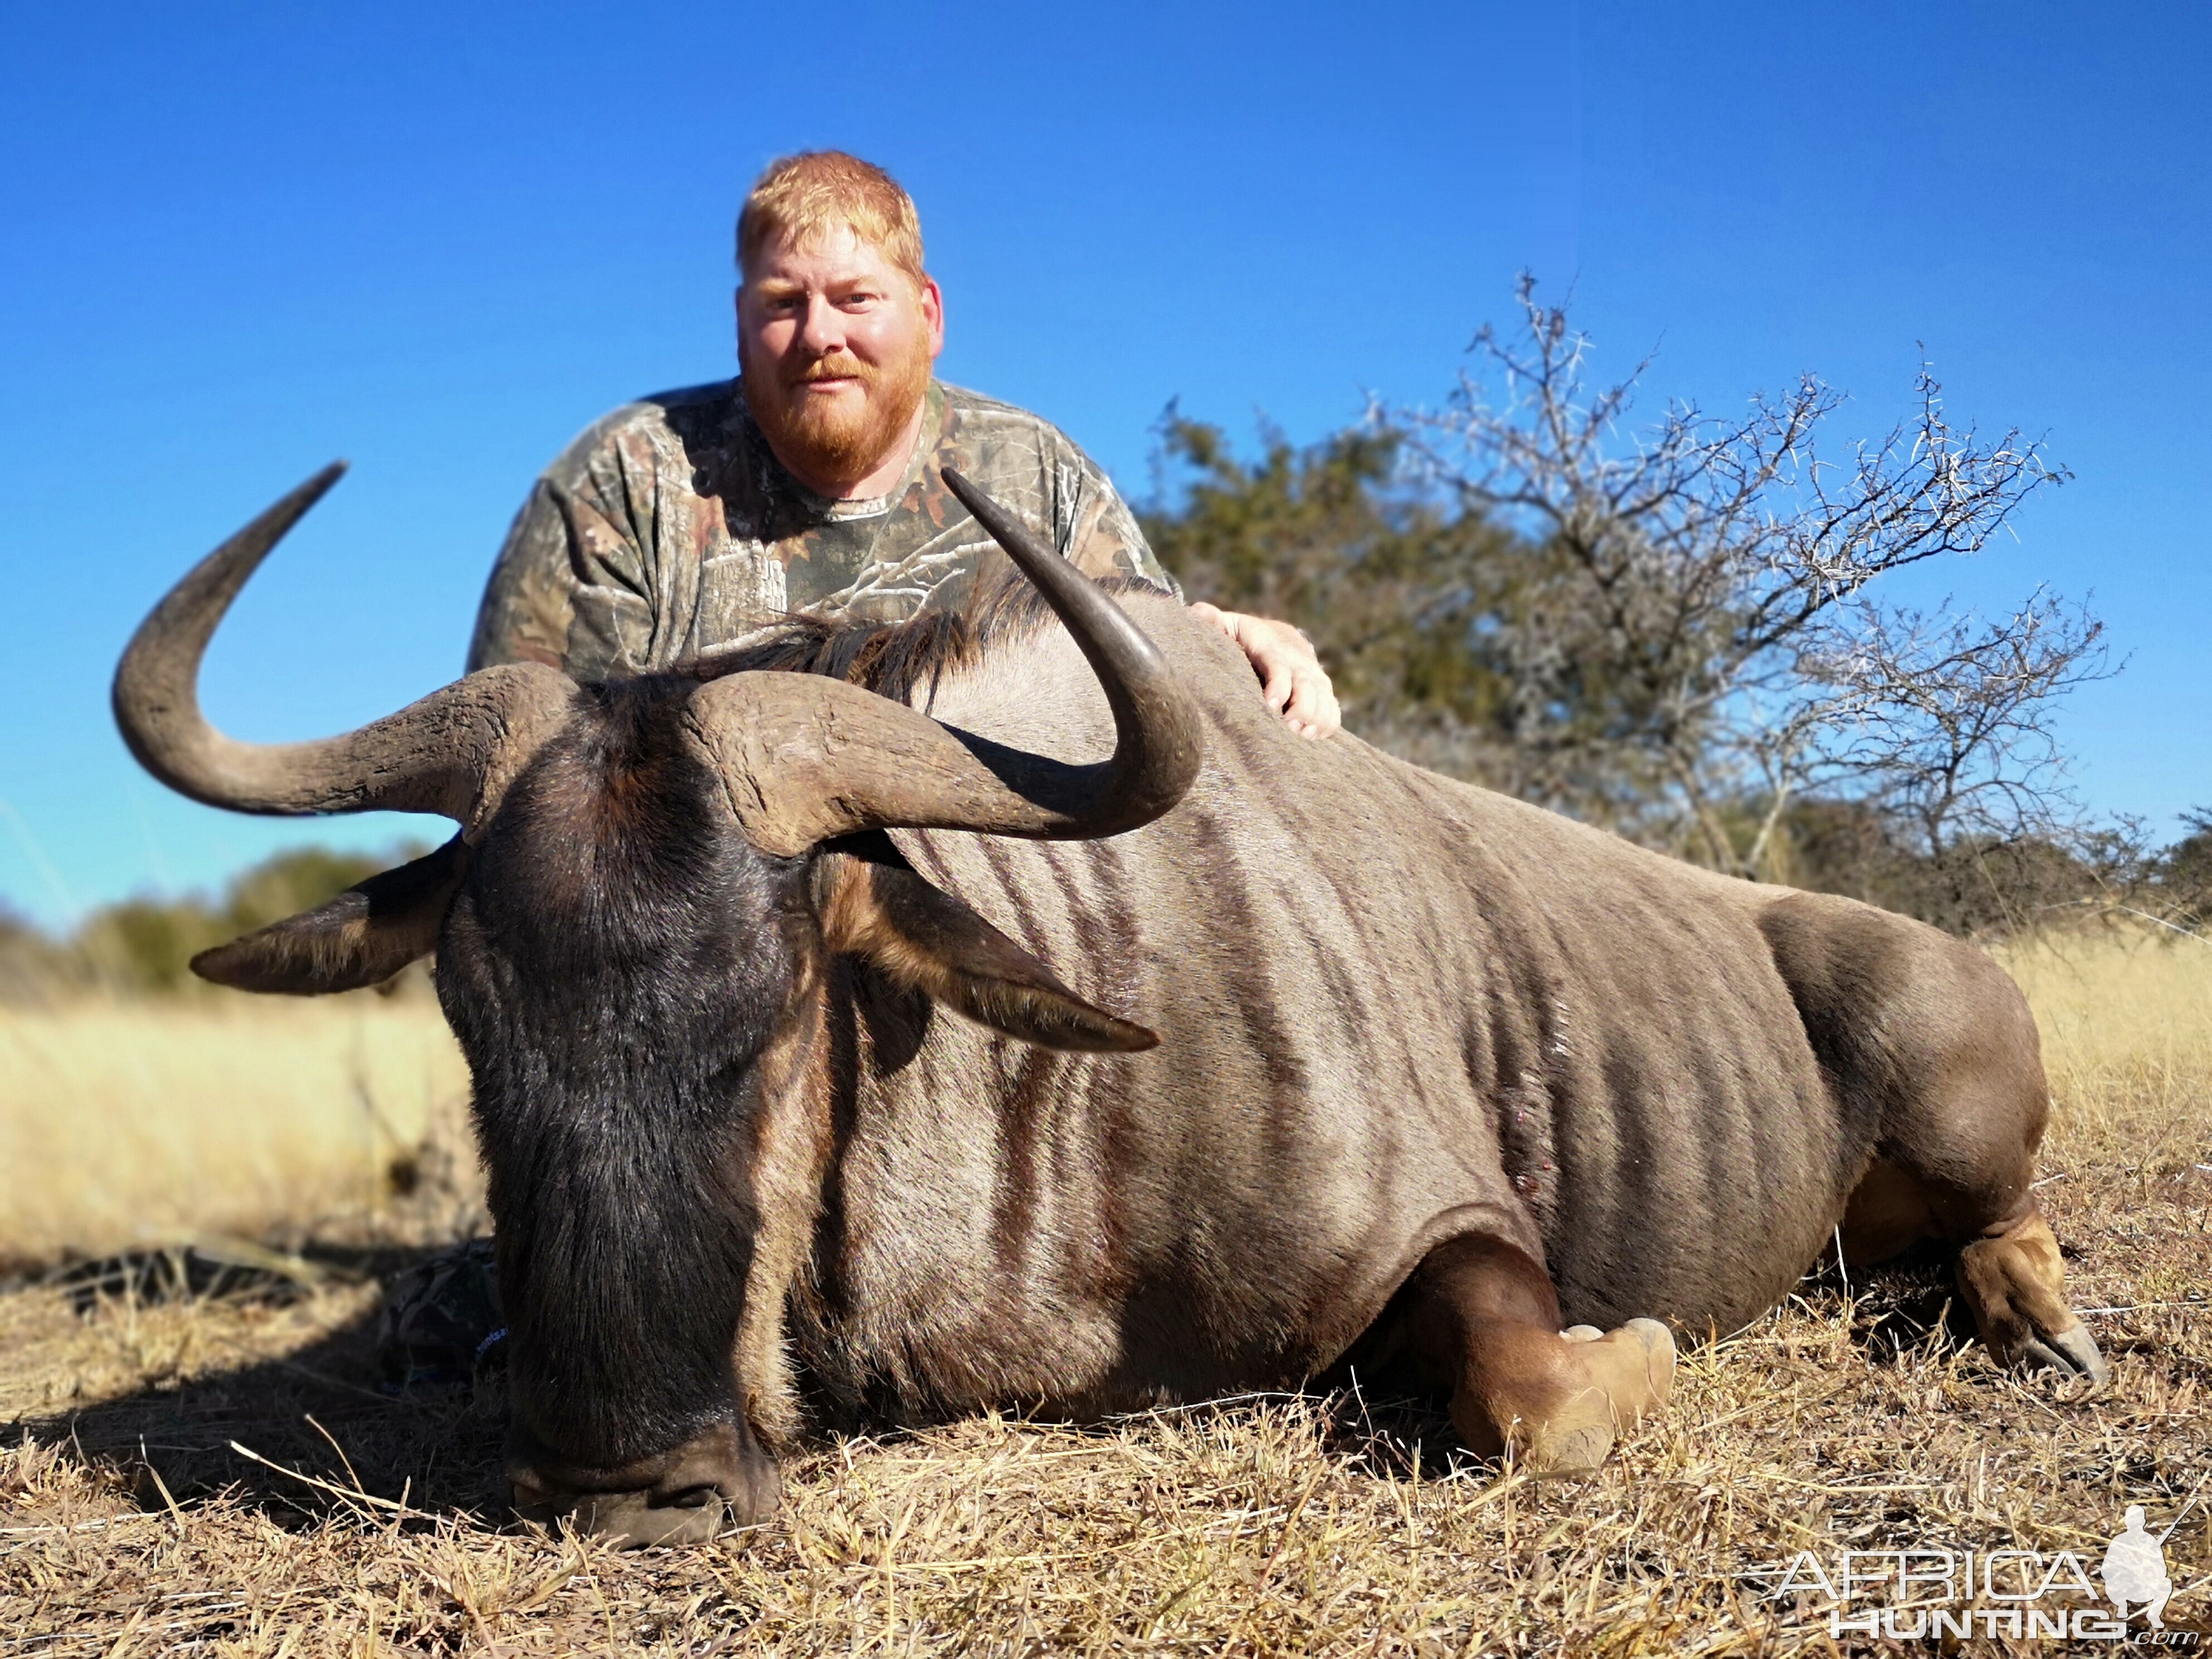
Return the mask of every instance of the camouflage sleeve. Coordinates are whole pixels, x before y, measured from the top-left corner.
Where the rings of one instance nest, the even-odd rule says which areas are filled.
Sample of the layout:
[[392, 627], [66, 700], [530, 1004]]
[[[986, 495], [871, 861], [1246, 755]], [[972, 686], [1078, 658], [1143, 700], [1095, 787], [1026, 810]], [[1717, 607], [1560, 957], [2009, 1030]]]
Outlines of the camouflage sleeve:
[[647, 554], [620, 526], [635, 520], [623, 497], [628, 471], [617, 463], [618, 437], [599, 427], [586, 434], [538, 481], [508, 532], [488, 582], [468, 655], [468, 670], [502, 663], [532, 660], [560, 668], [581, 682], [643, 672], [652, 628], [652, 605], [647, 591]]
[[1062, 554], [1092, 577], [1111, 574], [1139, 578], [1180, 599], [1182, 596], [1179, 585], [1162, 568], [1132, 514], [1102, 469], [1070, 441], [1060, 434], [1061, 489], [1058, 493], [1063, 517], [1058, 529]]

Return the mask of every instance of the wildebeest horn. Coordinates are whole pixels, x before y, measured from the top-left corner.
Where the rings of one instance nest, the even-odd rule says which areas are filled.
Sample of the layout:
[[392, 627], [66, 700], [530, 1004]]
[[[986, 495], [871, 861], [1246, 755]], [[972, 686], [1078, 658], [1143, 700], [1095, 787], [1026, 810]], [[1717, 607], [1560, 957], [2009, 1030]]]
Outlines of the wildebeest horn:
[[346, 470], [343, 462], [333, 464], [288, 495], [209, 556], [172, 589], [140, 626], [121, 659], [112, 688], [113, 709], [122, 734], [136, 758], [164, 783], [204, 804], [257, 814], [301, 815], [388, 809], [440, 813], [468, 827], [478, 824], [569, 702], [574, 688], [559, 672], [536, 664], [482, 670], [356, 732], [312, 742], [260, 745], [233, 740], [208, 724], [197, 701], [197, 676], [208, 641], [239, 591], [272, 547]]
[[830, 837], [880, 827], [946, 828], [1038, 839], [1088, 839], [1109, 836], [1152, 821], [1177, 803], [1197, 775], [1201, 757], [1200, 724], [1195, 707], [1154, 645], [1109, 595], [957, 472], [946, 469], [946, 483], [1038, 589], [1093, 666], [1115, 720], [1116, 749], [1105, 763], [1070, 764], [957, 732], [908, 708], [842, 682], [799, 674], [741, 673], [702, 686], [691, 705], [702, 738], [719, 762], [750, 838], [764, 850], [791, 856]]

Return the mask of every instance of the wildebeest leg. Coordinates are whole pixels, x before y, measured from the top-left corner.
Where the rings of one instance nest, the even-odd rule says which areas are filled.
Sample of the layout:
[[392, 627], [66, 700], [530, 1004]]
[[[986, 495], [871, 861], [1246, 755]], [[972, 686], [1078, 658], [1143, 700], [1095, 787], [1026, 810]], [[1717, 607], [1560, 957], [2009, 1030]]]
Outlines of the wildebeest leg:
[[1510, 1449], [1532, 1470], [1557, 1474], [1589, 1473], [1602, 1464], [1618, 1433], [1665, 1402], [1671, 1391], [1675, 1348], [1665, 1325], [1641, 1318], [1604, 1335], [1587, 1327], [1562, 1334], [1557, 1295], [1541, 1267], [1513, 1246], [1479, 1236], [1464, 1236], [1439, 1245], [1426, 1255], [1407, 1285], [1407, 1334], [1427, 1368], [1451, 1380], [1450, 1415], [1462, 1439], [1480, 1455]]
[[2102, 1380], [2109, 1370], [2066, 1299], [2057, 1245], [2033, 1196], [2033, 1162], [2048, 1117], [2049, 1095], [2034, 1019], [2017, 986], [1985, 952], [1906, 920], [1834, 897], [1795, 893], [1765, 905], [1759, 921], [1848, 1121], [1870, 1123], [1877, 1154], [1850, 1194], [1841, 1224], [1846, 1261], [1876, 1262], [1929, 1237], [1959, 1247], [1958, 1285], [1992, 1354], [2007, 1364], [2056, 1365]]
[[1964, 1184], [1952, 1179], [1916, 1174], [1885, 1159], [1877, 1160], [1852, 1194], [1842, 1226], [1845, 1261], [1856, 1265], [1884, 1261], [1923, 1238], [1937, 1238], [1960, 1245], [1956, 1281], [1984, 1346], [2002, 1363], [2032, 1368], [2048, 1367], [2083, 1374], [2101, 1382], [2111, 1373], [2088, 1331], [2068, 1303], [2058, 1243], [2027, 1186], [2025, 1151], [2004, 1179]]
[[1952, 956], [1948, 997], [1915, 1022], [1903, 1022], [1887, 1052], [1893, 1078], [1881, 1114], [1880, 1153], [1850, 1197], [1844, 1223], [1846, 1256], [1876, 1261], [1926, 1237], [1958, 1247], [1957, 1283], [1984, 1344], [2000, 1363], [2025, 1367], [2051, 1366], [2104, 1380], [2110, 1370], [2066, 1297], [2060, 1249], [2033, 1196], [2034, 1158], [2047, 1120], [2049, 1093], [2033, 1018], [2017, 988], [1987, 957], [1943, 941]]
[[1980, 1337], [1994, 1355], [2007, 1363], [2075, 1371], [2103, 1382], [2111, 1371], [2087, 1328], [2068, 1303], [2059, 1245], [2032, 1196], [2016, 1215], [1990, 1224], [1961, 1251], [1957, 1267], [1958, 1282], [1976, 1319]]

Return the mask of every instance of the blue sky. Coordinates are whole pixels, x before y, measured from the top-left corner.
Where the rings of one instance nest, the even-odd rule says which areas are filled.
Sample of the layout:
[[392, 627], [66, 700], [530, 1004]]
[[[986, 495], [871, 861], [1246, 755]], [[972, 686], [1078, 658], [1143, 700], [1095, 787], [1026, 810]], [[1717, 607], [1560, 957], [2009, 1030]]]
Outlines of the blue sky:
[[2177, 811], [2212, 799], [2204, 635], [2212, 619], [2207, 292], [2212, 15], [2195, 8], [1990, 5], [1438, 7], [846, 6], [833, 11], [697, 5], [57, 7], [0, 0], [0, 556], [13, 605], [10, 718], [0, 723], [0, 899], [51, 923], [130, 890], [208, 884], [266, 850], [309, 839], [375, 846], [439, 825], [387, 817], [308, 823], [239, 819], [170, 798], [128, 761], [106, 715], [106, 678], [128, 631], [176, 574], [280, 492], [338, 454], [356, 470], [258, 577], [210, 653], [204, 697], [218, 722], [256, 739], [310, 736], [384, 713], [457, 673], [485, 568], [532, 476], [579, 428], [629, 395], [731, 373], [729, 222], [750, 177], [775, 154], [834, 143], [881, 161], [915, 193], [951, 316], [945, 375], [1047, 414], [1141, 495], [1154, 423], [1169, 399], [1247, 436], [1261, 412], [1305, 440], [1356, 418], [1366, 396], [1439, 400], [1476, 325], [1505, 314], [1516, 270], [1572, 289], [1604, 370], [1661, 348], [1647, 386], [1724, 409], [1811, 368], [1855, 394], [1843, 427], [1872, 434], [1903, 413], [1923, 343], [1958, 419], [2043, 433], [2079, 481], [2023, 514], [2017, 541], [1932, 579], [1970, 604], [1995, 606], [2043, 581], [2095, 599], [2130, 666], [2066, 716], [2087, 795], [2171, 831]]

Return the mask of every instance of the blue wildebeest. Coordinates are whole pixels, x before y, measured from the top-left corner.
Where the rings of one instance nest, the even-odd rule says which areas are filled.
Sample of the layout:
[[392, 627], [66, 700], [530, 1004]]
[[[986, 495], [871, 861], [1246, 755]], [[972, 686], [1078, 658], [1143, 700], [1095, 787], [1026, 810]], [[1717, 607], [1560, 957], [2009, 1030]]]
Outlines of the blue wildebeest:
[[118, 670], [114, 707], [133, 752], [163, 781], [202, 801], [254, 813], [428, 811], [462, 826], [443, 849], [198, 960], [204, 977], [248, 990], [313, 994], [373, 984], [434, 950], [438, 994], [470, 1065], [512, 1346], [507, 1472], [517, 1510], [643, 1542], [699, 1538], [773, 1510], [775, 1453], [813, 1419], [1032, 1403], [1084, 1414], [1396, 1362], [1443, 1392], [1466, 1443], [1556, 1471], [1588, 1470], [1670, 1389], [1677, 1330], [1734, 1329], [1781, 1298], [1840, 1228], [1846, 1258], [1870, 1262], [1931, 1237], [1958, 1248], [1958, 1284], [1996, 1357], [2103, 1376], [2106, 1365], [2065, 1298], [2057, 1248], [2029, 1189], [2048, 1103], [2034, 1027], [2015, 987], [1978, 950], [1867, 905], [1722, 878], [1340, 738], [1307, 745], [1265, 708], [1235, 647], [1163, 595], [1094, 586], [963, 483], [961, 498], [1030, 580], [973, 614], [853, 629], [800, 623], [694, 671], [580, 686], [538, 665], [490, 667], [346, 736], [270, 747], [228, 739], [198, 709], [198, 660], [228, 603], [271, 546], [336, 477], [334, 468], [278, 504], [186, 576], [141, 627]]

